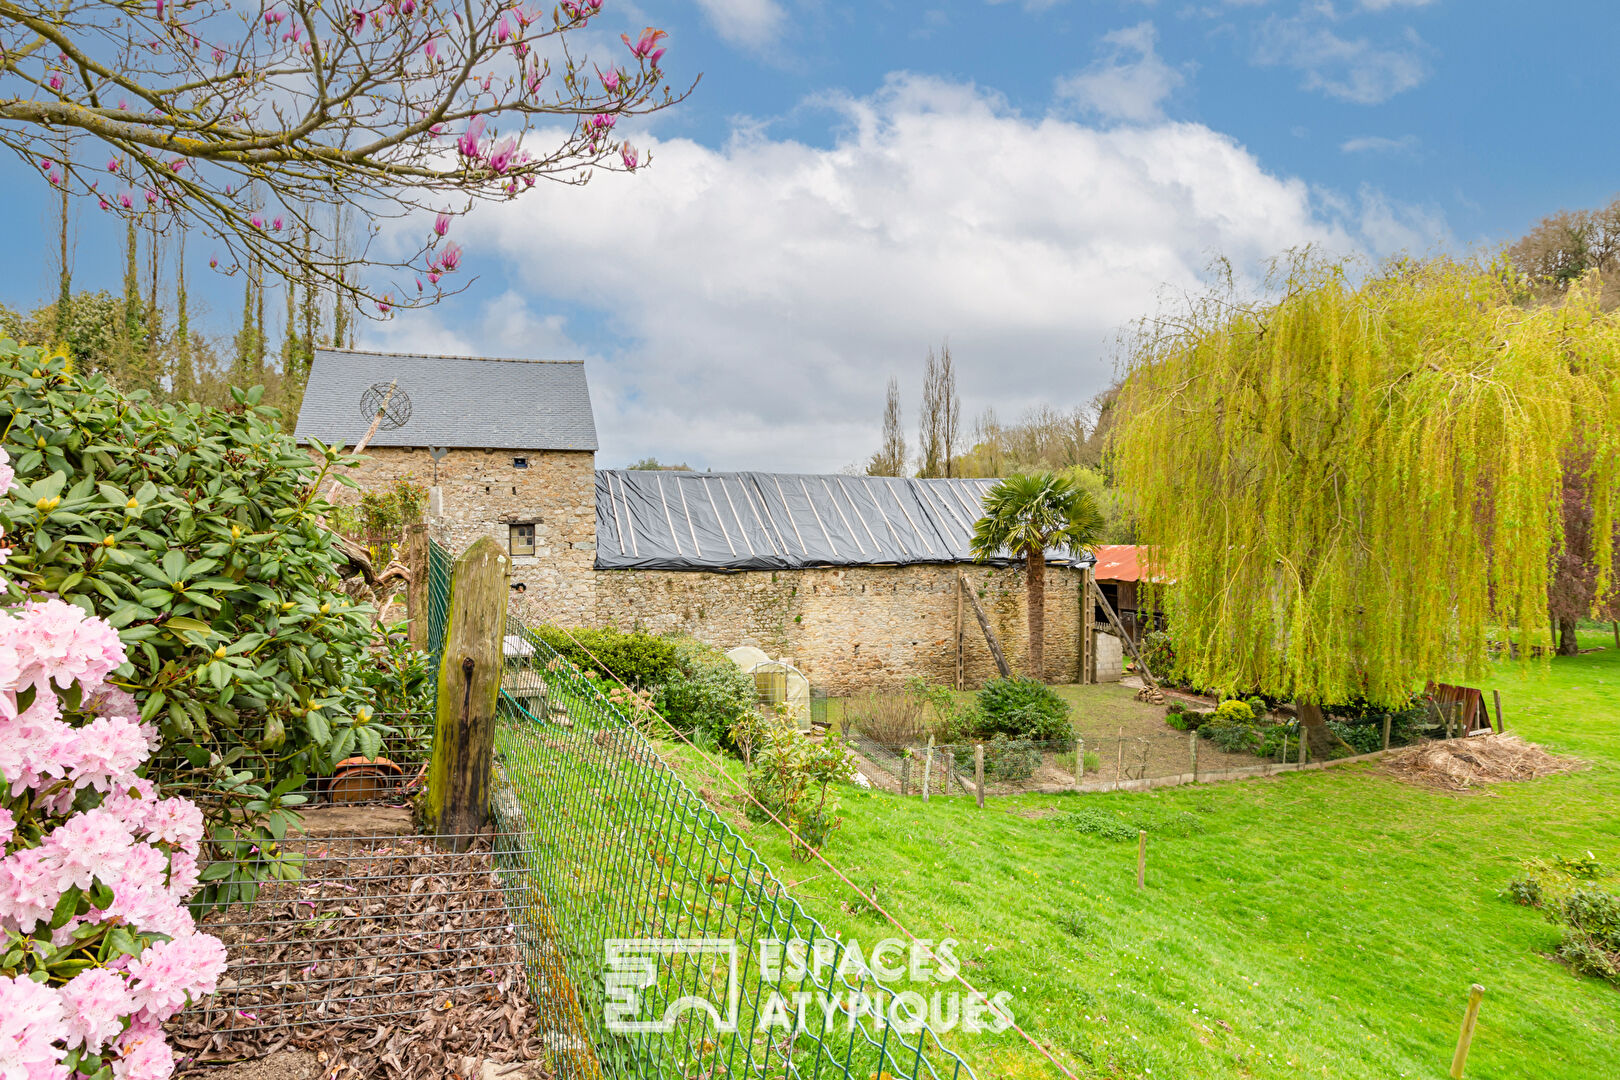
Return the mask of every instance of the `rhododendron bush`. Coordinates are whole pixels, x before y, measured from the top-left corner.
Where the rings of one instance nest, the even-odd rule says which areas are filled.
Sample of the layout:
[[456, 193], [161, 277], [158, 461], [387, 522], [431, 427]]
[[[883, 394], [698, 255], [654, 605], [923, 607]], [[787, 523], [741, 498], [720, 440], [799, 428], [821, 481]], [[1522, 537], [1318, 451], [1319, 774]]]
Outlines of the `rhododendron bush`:
[[258, 874], [291, 875], [297, 866], [276, 861], [274, 845], [290, 826], [303, 779], [356, 752], [375, 756], [385, 731], [358, 704], [356, 673], [371, 633], [367, 609], [354, 607], [340, 588], [333, 537], [322, 525], [320, 489], [334, 468], [351, 459], [320, 446], [314, 458], [279, 430], [276, 411], [259, 405], [259, 391], [238, 391], [233, 409], [153, 404], [141, 395], [125, 396], [99, 377], [75, 374], [39, 350], [0, 340], [0, 447], [9, 456], [0, 511], [6, 554], [6, 603], [14, 605], [48, 594], [115, 627], [125, 659], [97, 692], [116, 698], [124, 714], [139, 700], [138, 721], [155, 726], [163, 743], [146, 775], [197, 797], [208, 823], [200, 904], [226, 904], [252, 896]]
[[[160, 1025], [195, 996], [210, 993], [225, 965], [225, 949], [215, 937], [196, 932], [184, 901], [198, 883], [203, 816], [190, 800], [163, 797], [137, 773], [158, 738], [154, 728], [140, 722], [134, 697], [107, 681], [126, 661], [125, 645], [110, 624], [59, 598], [44, 596], [0, 613], [0, 871], [0, 1079], [13, 1080], [82, 1077], [144, 1079], [170, 1076], [174, 1064]], [[0, 461], [0, 490], [10, 486], [9, 465]]]

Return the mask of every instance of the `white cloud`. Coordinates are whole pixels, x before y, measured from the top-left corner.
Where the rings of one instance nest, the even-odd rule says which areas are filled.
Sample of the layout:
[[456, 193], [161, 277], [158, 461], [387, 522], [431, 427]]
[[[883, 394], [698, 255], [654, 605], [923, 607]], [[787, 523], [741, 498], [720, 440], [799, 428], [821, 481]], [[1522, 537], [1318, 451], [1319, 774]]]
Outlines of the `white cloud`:
[[1255, 57], [1258, 64], [1291, 66], [1304, 74], [1304, 87], [1356, 104], [1377, 104], [1420, 84], [1429, 74], [1424, 58], [1427, 48], [1415, 32], [1407, 28], [1394, 43], [1375, 44], [1364, 37], [1348, 38], [1339, 35], [1321, 20], [1334, 17], [1331, 6], [1304, 9], [1300, 14], [1288, 17], [1271, 16], [1259, 27]]
[[1340, 151], [1347, 153], [1407, 153], [1415, 151], [1419, 145], [1419, 139], [1414, 135], [1409, 134], [1398, 137], [1376, 136], [1362, 136], [1349, 138], [1340, 145]]
[[834, 470], [875, 450], [886, 378], [898, 374], [912, 425], [923, 353], [949, 335], [966, 417], [992, 405], [1005, 417], [1038, 402], [1082, 403], [1108, 382], [1117, 331], [1156, 309], [1161, 295], [1201, 289], [1204, 268], [1222, 254], [1251, 282], [1268, 260], [1289, 247], [1313, 243], [1331, 251], [1376, 250], [1420, 225], [1387, 203], [1374, 207], [1377, 243], [1361, 223], [1369, 205], [1329, 207], [1300, 180], [1272, 175], [1235, 140], [1200, 125], [1173, 123], [1099, 130], [1056, 116], [1025, 118], [975, 87], [915, 76], [895, 76], [873, 96], [839, 102], [847, 128], [826, 148], [770, 138], [755, 127], [717, 149], [676, 138], [651, 140], [656, 165], [635, 177], [603, 176], [583, 188], [545, 187], [514, 203], [484, 208], [457, 226], [472, 270], [500, 259], [511, 289], [446, 330], [453, 308], [401, 315], [389, 332], [410, 343], [456, 339], [454, 350], [539, 356], [602, 354], [588, 364], [605, 464], [622, 464], [647, 453], [717, 468]]
[[773, 42], [782, 30], [788, 14], [777, 0], [697, 0], [711, 24], [723, 39], [733, 44], [753, 48], [760, 48]]
[[1016, 2], [1027, 11], [1033, 13], [1040, 13], [1055, 7], [1064, 2], [1064, 0], [986, 0], [990, 5], [999, 5]]
[[1428, 6], [1435, 0], [1358, 0], [1359, 7], [1368, 11], [1379, 12], [1401, 7], [1407, 7], [1411, 8]]
[[1156, 52], [1157, 32], [1152, 22], [1145, 21], [1134, 26], [1110, 32], [1103, 37], [1104, 55], [1084, 71], [1057, 81], [1056, 94], [1059, 99], [1072, 101], [1103, 118], [1138, 123], [1153, 121], [1162, 118], [1161, 102], [1185, 81], [1182, 73], [1163, 61]]

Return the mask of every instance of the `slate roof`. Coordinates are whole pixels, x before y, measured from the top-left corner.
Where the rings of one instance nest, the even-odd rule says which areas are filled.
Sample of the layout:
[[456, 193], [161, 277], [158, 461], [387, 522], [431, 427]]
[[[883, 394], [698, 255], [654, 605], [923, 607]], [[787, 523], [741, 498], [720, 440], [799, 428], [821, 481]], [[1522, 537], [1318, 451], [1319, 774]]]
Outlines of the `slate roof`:
[[[600, 470], [596, 471], [597, 569], [740, 570], [971, 562], [971, 531], [994, 479], [925, 479], [772, 473]], [[1060, 549], [1048, 552], [1048, 564], [1089, 565], [1092, 556]]]
[[361, 409], [361, 397], [370, 386], [393, 384], [410, 399], [411, 415], [405, 426], [391, 430], [379, 429], [370, 442], [375, 446], [398, 446], [595, 451], [598, 445], [583, 362], [485, 358], [317, 349], [294, 433], [301, 441], [310, 437], [352, 447], [364, 434], [373, 417]]

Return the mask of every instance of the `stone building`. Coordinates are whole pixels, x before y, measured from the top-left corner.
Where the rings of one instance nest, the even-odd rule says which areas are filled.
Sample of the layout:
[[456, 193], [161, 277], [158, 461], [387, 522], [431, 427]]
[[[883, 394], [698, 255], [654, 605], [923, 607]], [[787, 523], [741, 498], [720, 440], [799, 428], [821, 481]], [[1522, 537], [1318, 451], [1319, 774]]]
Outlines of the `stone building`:
[[[454, 551], [487, 534], [507, 547], [513, 562], [513, 610], [531, 622], [686, 632], [724, 649], [748, 644], [793, 661], [813, 682], [833, 693], [897, 686], [910, 676], [973, 687], [995, 674], [994, 664], [961, 581], [967, 582], [1015, 670], [1022, 671], [1026, 645], [1024, 572], [1017, 563], [973, 563], [966, 546], [987, 481], [736, 473], [633, 472], [595, 469], [597, 442], [584, 367], [580, 363], [317, 350], [297, 425], [297, 437], [352, 447], [365, 437], [383, 396], [391, 402], [353, 475], [362, 487], [381, 487], [403, 478], [429, 487], [433, 530]], [[1091, 681], [1096, 653], [1091, 606], [1081, 601], [1090, 560], [1053, 552], [1047, 576], [1046, 679]]]

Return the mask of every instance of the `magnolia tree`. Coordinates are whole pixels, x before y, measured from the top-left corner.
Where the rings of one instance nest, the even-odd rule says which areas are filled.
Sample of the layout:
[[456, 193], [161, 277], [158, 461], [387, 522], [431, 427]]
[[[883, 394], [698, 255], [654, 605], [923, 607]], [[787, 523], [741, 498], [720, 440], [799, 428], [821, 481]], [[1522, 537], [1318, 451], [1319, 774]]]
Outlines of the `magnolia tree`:
[[[198, 883], [202, 815], [189, 800], [162, 797], [136, 772], [156, 743], [156, 731], [139, 723], [135, 699], [105, 682], [127, 660], [117, 632], [107, 623], [60, 599], [46, 596], [0, 614], [0, 882], [0, 1076], [10, 1080], [66, 1080], [74, 1078], [145, 1080], [170, 1076], [174, 1064], [160, 1025], [194, 997], [211, 992], [225, 965], [225, 950], [216, 938], [197, 932], [183, 902]], [[9, 488], [11, 468], [0, 463], [0, 481]]]
[[[673, 103], [662, 69], [664, 32], [649, 28], [609, 56], [586, 59], [570, 46], [602, 10], [604, 0], [566, 0], [555, 8], [482, 0], [141, 0], [116, 4], [84, 0], [42, 5], [0, 0], [0, 138], [51, 185], [94, 201], [105, 213], [159, 227], [194, 224], [219, 240], [215, 266], [275, 265], [291, 278], [322, 281], [349, 298], [369, 298], [380, 312], [434, 301], [461, 267], [462, 251], [448, 236], [451, 215], [482, 199], [513, 199], [544, 179], [580, 184], [600, 169], [633, 171], [646, 162], [616, 131], [618, 120]], [[362, 222], [420, 212], [435, 219], [413, 251], [384, 254], [343, 250], [342, 208]]]

